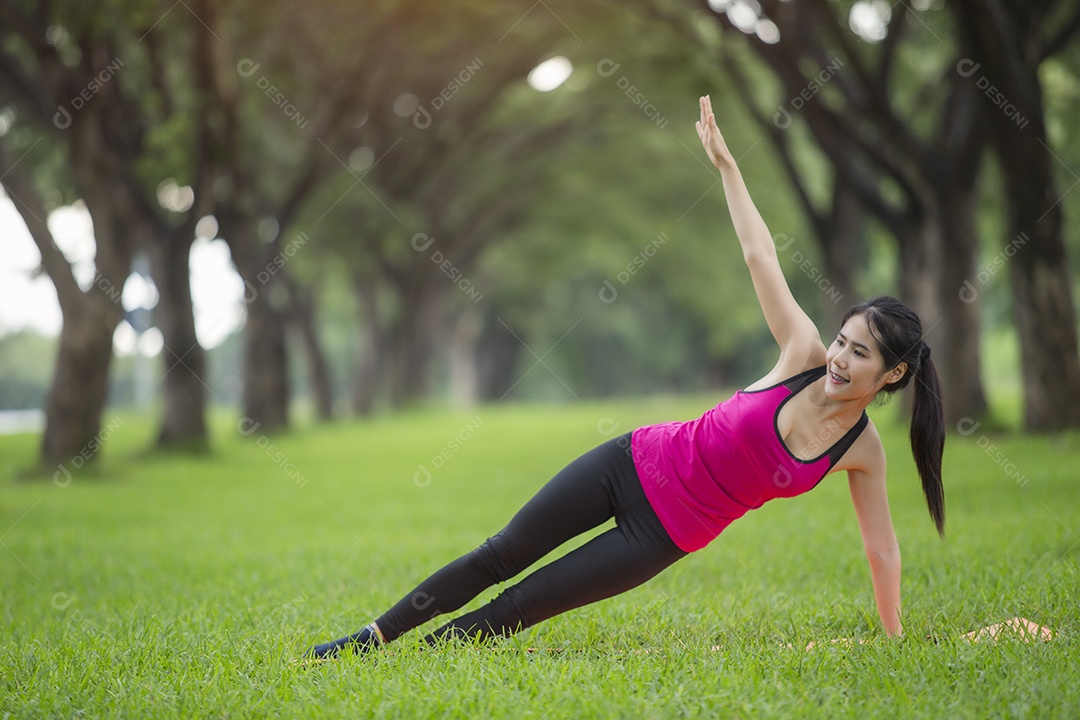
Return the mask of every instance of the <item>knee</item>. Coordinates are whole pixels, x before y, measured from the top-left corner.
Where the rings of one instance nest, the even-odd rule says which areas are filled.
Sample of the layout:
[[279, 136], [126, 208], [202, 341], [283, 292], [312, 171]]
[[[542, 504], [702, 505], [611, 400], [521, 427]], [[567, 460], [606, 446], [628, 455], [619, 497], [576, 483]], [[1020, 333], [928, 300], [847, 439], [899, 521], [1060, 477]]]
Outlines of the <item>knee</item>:
[[489, 538], [469, 555], [469, 565], [470, 571], [474, 572], [480, 580], [489, 586], [509, 579], [523, 570], [517, 554], [514, 549], [513, 544], [503, 530]]

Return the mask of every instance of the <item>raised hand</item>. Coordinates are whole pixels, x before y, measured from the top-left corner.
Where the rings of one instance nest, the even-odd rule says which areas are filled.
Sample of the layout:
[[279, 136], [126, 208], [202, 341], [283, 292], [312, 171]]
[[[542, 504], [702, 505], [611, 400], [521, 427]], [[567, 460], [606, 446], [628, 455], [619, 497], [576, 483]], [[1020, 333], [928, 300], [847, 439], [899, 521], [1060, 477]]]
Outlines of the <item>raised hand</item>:
[[735, 162], [716, 124], [715, 117], [712, 111], [711, 100], [708, 96], [699, 97], [700, 113], [700, 119], [696, 124], [696, 129], [707, 154], [714, 165], [720, 170], [724, 170], [734, 166]]

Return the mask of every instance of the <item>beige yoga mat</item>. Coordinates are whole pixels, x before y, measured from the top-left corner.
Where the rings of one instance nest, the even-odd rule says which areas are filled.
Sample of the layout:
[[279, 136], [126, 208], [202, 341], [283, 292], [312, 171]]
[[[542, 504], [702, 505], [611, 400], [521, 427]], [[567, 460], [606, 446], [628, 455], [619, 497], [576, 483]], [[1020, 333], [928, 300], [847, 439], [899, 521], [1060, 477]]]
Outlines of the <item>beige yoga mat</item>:
[[961, 637], [974, 643], [984, 640], [996, 641], [999, 637], [1010, 636], [1018, 637], [1026, 642], [1033, 640], [1039, 640], [1046, 642], [1052, 639], [1053, 635], [1052, 631], [1048, 628], [1024, 618], [1016, 617], [1009, 620], [982, 628], [968, 633]]

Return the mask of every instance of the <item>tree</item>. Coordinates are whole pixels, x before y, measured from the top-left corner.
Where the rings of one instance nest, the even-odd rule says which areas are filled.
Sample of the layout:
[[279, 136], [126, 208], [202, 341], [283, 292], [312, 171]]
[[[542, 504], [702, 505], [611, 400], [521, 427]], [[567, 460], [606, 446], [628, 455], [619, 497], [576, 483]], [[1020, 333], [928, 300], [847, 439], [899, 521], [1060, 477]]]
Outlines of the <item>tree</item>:
[[[69, 442], [57, 442], [57, 435], [86, 438], [104, 401], [113, 331], [123, 315], [119, 300], [134, 252], [146, 250], [160, 295], [156, 318], [165, 340], [163, 388], [164, 406], [157, 444], [206, 444], [204, 356], [195, 334], [188, 260], [196, 223], [208, 207], [213, 171], [202, 134], [192, 128], [191, 117], [199, 117], [198, 90], [188, 87], [186, 73], [175, 71], [175, 58], [190, 58], [194, 78], [204, 79], [206, 43], [170, 46], [157, 22], [163, 18], [157, 3], [145, 3], [124, 17], [126, 22], [109, 22], [105, 16], [89, 16], [73, 3], [40, 4], [8, 3], [0, 11], [7, 31], [0, 57], [0, 92], [20, 110], [19, 121], [33, 127], [41, 140], [60, 151], [76, 196], [84, 201], [94, 222], [98, 272], [107, 279], [110, 303], [74, 308], [77, 298], [68, 287], [57, 287], [65, 319], [63, 335], [87, 334], [85, 327], [95, 327], [96, 337], [62, 342], [44, 442], [46, 462], [73, 452]], [[165, 209], [160, 203], [159, 191], [165, 182], [178, 190], [186, 173], [194, 177], [191, 202]], [[42, 233], [33, 233], [53, 282], [68, 285], [59, 257], [46, 262], [50, 244]], [[179, 142], [193, 137], [191, 154], [177, 153]], [[80, 406], [81, 413], [62, 410], [58, 398]], [[84, 427], [79, 432], [62, 429], [73, 422]], [[183, 106], [183, 98], [195, 96], [194, 105]], [[105, 276], [101, 263], [113, 262]], [[84, 394], [90, 406], [82, 407]]]
[[[36, 187], [28, 166], [20, 162], [38, 145], [38, 140], [17, 156], [11, 151], [20, 144], [6, 136], [0, 138], [0, 164], [4, 188], [19, 210], [42, 257], [42, 265], [56, 288], [63, 319], [55, 370], [45, 405], [46, 423], [39, 456], [43, 467], [55, 466], [63, 469], [77, 458], [87, 460], [95, 456], [100, 447], [101, 418], [105, 402], [112, 351], [113, 332], [123, 316], [120, 293], [129, 270], [136, 226], [128, 222], [123, 207], [99, 197], [108, 191], [94, 188], [92, 181], [85, 190], [98, 239], [94, 278], [86, 289], [81, 288], [70, 265], [59, 248], [47, 224], [48, 211], [46, 202]], [[103, 160], [97, 151], [79, 142], [87, 166]], [[86, 118], [75, 130], [93, 137], [92, 119]], [[91, 127], [83, 131], [83, 123], [90, 123]], [[78, 179], [80, 184], [93, 177]]]
[[[43, 465], [63, 465], [78, 457], [89, 460], [96, 452], [112, 354], [112, 335], [124, 312], [119, 299], [140, 234], [147, 230], [136, 218], [131, 198], [102, 177], [116, 177], [120, 174], [114, 157], [99, 139], [114, 132], [109, 101], [117, 96], [116, 84], [100, 80], [113, 77], [109, 57], [64, 43], [44, 11], [31, 13], [21, 6], [6, 4], [0, 7], [0, 16], [6, 29], [0, 49], [0, 98], [14, 106], [18, 122], [0, 141], [0, 162], [4, 187], [17, 206], [42, 256], [42, 265], [54, 284], [64, 320], [54, 376], [46, 404], [46, 424], [39, 456]], [[63, 179], [85, 201], [98, 238], [93, 281], [82, 289], [47, 225], [48, 202], [39, 189], [34, 166], [48, 167], [50, 179]], [[82, 98], [91, 95], [82, 111], [72, 115], [66, 108], [67, 98]], [[23, 123], [54, 131], [42, 137]], [[57, 159], [67, 153], [70, 163]]]
[[[314, 376], [313, 386], [325, 388], [326, 365], [320, 358], [309, 299], [287, 251], [301, 242], [321, 247], [334, 243], [356, 245], [356, 228], [368, 224], [365, 218], [346, 231], [325, 218], [354, 191], [371, 200], [362, 212], [400, 220], [391, 208], [396, 202], [382, 180], [387, 167], [399, 168], [415, 161], [419, 147], [408, 157], [380, 161], [402, 143], [394, 123], [402, 119], [394, 90], [422, 75], [433, 78], [448, 58], [436, 56], [450, 26], [470, 33], [480, 5], [467, 7], [385, 1], [356, 6], [327, 6], [300, 10], [283, 2], [259, 10], [267, 25], [229, 21], [243, 39], [240, 47], [259, 48], [252, 57], [219, 61], [216, 88], [217, 107], [222, 116], [219, 135], [228, 157], [227, 196], [216, 213], [235, 263], [248, 288], [245, 365], [245, 415], [267, 429], [286, 425], [288, 401], [284, 327], [287, 317], [298, 325]], [[429, 334], [415, 332], [418, 319], [394, 335], [380, 334], [378, 348], [386, 341], [399, 348], [392, 366], [399, 378], [423, 377], [413, 366], [421, 353], [411, 351]], [[405, 316], [418, 318], [430, 304], [410, 275], [402, 283], [411, 286], [399, 295]], [[323, 182], [341, 176], [346, 187], [322, 205], [313, 206]], [[410, 199], [415, 188], [407, 184], [397, 192]], [[382, 283], [382, 276], [359, 279], [364, 284]], [[380, 294], [366, 289], [360, 297], [371, 300]], [[299, 115], [296, 108], [311, 108], [310, 118]], [[319, 403], [325, 409], [329, 402], [324, 389]], [[259, 227], [273, 228], [261, 241]]]
[[[1065, 47], [1080, 31], [1080, 12], [1069, 4], [1045, 0], [1039, 2], [951, 0], [961, 47], [967, 56], [957, 64], [957, 75], [977, 91], [1002, 171], [1008, 226], [1003, 253], [1009, 260], [1013, 312], [1020, 341], [1025, 427], [1032, 430], [1051, 430], [1080, 426], [1080, 363], [1072, 288], [1064, 236], [1063, 208], [1054, 178], [1056, 159], [1047, 134], [1039, 65]], [[969, 297], [977, 291], [969, 278], [959, 291]]]
[[[375, 405], [374, 387], [384, 387], [384, 399], [395, 407], [430, 393], [432, 362], [437, 346], [457, 347], [459, 378], [476, 377], [468, 365], [480, 333], [474, 304], [484, 293], [475, 284], [478, 259], [515, 224], [531, 190], [544, 175], [539, 159], [572, 142], [589, 116], [545, 116], [525, 101], [532, 93], [523, 80], [552, 44], [557, 22], [548, 16], [522, 18], [522, 6], [475, 3], [463, 5], [382, 3], [365, 9], [360, 32], [367, 42], [349, 38], [353, 107], [365, 109], [337, 140], [344, 171], [310, 211], [329, 232], [329, 247], [349, 268], [362, 319], [363, 342], [356, 372], [354, 407], [364, 413]], [[324, 27], [322, 37], [333, 37], [336, 29]]]

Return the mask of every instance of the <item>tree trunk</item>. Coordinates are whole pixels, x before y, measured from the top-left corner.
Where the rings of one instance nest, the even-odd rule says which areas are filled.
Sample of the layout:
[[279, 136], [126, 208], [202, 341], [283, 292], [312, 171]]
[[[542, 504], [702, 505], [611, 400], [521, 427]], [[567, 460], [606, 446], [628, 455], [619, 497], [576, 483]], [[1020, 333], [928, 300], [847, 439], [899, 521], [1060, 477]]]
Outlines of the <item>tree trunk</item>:
[[286, 291], [278, 281], [277, 268], [261, 251], [262, 245], [254, 236], [251, 219], [245, 217], [238, 222], [222, 223], [223, 233], [238, 271], [245, 283], [246, 320], [244, 326], [243, 413], [248, 423], [257, 424], [265, 432], [288, 427], [288, 382], [285, 331], [286, 313], [281, 309], [286, 303]]
[[450, 395], [452, 403], [459, 408], [473, 407], [479, 400], [480, 381], [478, 364], [477, 347], [483, 326], [483, 314], [471, 303], [462, 310], [453, 326], [452, 333], [448, 343], [448, 357], [450, 369]]
[[378, 304], [378, 292], [374, 281], [364, 278], [353, 278], [353, 288], [357, 298], [361, 320], [361, 339], [354, 374], [352, 397], [353, 412], [360, 416], [367, 416], [373, 412], [377, 398], [378, 379], [382, 376], [384, 344], [382, 325]]
[[942, 243], [939, 282], [942, 318], [941, 324], [935, 334], [934, 361], [942, 379], [946, 424], [951, 427], [964, 418], [982, 418], [988, 409], [981, 378], [980, 323], [979, 313], [981, 302], [968, 294], [966, 282], [975, 275], [978, 240], [975, 227], [977, 198], [973, 182], [963, 188], [953, 172], [946, 181], [940, 185], [942, 234], [948, 240]]
[[244, 331], [244, 415], [252, 422], [259, 423], [264, 432], [286, 427], [288, 423], [288, 388], [284, 314], [274, 305], [269, 296], [268, 288], [264, 287], [262, 291], [246, 305], [247, 315]]
[[944, 409], [947, 421], [954, 423], [963, 417], [983, 417], [987, 407], [982, 385], [978, 303], [964, 301], [961, 291], [965, 279], [972, 277], [977, 241], [975, 230], [975, 193], [972, 187], [958, 187], [956, 175], [950, 172], [927, 198], [920, 212], [921, 221], [907, 226], [907, 233], [901, 236], [900, 280], [901, 298], [918, 313], [923, 324], [924, 340], [935, 350], [934, 361], [942, 379]]
[[54, 376], [46, 403], [46, 425], [41, 444], [41, 460], [46, 467], [57, 466], [58, 472], [67, 473], [81, 466], [96, 455], [104, 439], [101, 435], [101, 420], [106, 400], [109, 372], [113, 354], [113, 333], [122, 316], [118, 290], [103, 287], [100, 292], [90, 292], [78, 311], [65, 311]]
[[162, 358], [164, 375], [161, 382], [164, 404], [157, 440], [158, 447], [183, 446], [205, 447], [208, 442], [206, 423], [205, 351], [199, 344], [195, 329], [190, 278], [190, 250], [194, 238], [174, 237], [155, 237], [148, 244], [152, 275], [159, 292], [159, 301], [155, 311], [155, 319], [164, 339]]
[[289, 319], [299, 333], [305, 352], [311, 390], [315, 403], [317, 419], [328, 421], [333, 417], [333, 400], [327, 360], [320, 344], [316, 327], [314, 302], [311, 291], [301, 289], [287, 276], [283, 276], [282, 281], [289, 291]]
[[977, 180], [986, 143], [986, 126], [978, 99], [978, 89], [964, 78], [955, 73], [950, 76], [951, 89], [933, 145], [923, 156], [922, 173], [929, 181], [931, 189], [925, 202], [935, 208], [941, 236], [938, 287], [941, 315], [940, 333], [935, 336], [935, 365], [941, 376], [946, 423], [951, 427], [965, 418], [982, 418], [988, 409], [981, 377], [981, 363], [979, 298], [968, 293], [968, 282], [974, 275], [980, 245], [977, 230]]
[[480, 397], [484, 400], [497, 402], [502, 400], [510, 393], [521, 378], [518, 369], [519, 361], [525, 346], [498, 318], [497, 312], [490, 312], [488, 316], [485, 326], [480, 336], [477, 350], [480, 387]]
[[[1056, 204], [1049, 210], [1045, 209], [1056, 195], [1052, 181], [1046, 176], [1043, 183], [1033, 179], [1031, 186], [1010, 178], [1005, 184], [1013, 201], [1010, 214], [1010, 229], [1013, 234], [1003, 253], [1007, 257], [1011, 249], [1017, 249], [1009, 264], [1014, 314], [1019, 337], [1024, 393], [1024, 421], [1026, 429], [1040, 431], [1080, 427], [1080, 363], [1078, 359], [1076, 323], [1067, 258], [1062, 235], [1060, 206]], [[1028, 163], [1035, 159], [1027, 154]], [[1037, 153], [1036, 148], [1029, 148], [1031, 153]]]
[[923, 323], [925, 338], [932, 346], [942, 334], [940, 326], [935, 327], [941, 315], [938, 299], [938, 272], [940, 264], [941, 227], [933, 209], [923, 207], [916, 217], [910, 217], [898, 228], [894, 228], [899, 247], [899, 289], [901, 299], [918, 314]]
[[425, 396], [430, 393], [430, 369], [433, 352], [433, 337], [436, 331], [437, 297], [420, 283], [413, 283], [400, 294], [401, 308], [389, 336], [389, 378], [390, 402], [393, 407], [400, 408], [412, 401]]
[[1048, 144], [1038, 69], [1043, 36], [1042, 19], [1048, 16], [1048, 3], [1012, 4], [956, 0], [960, 40], [973, 62], [958, 69], [969, 82], [994, 87], [999, 94], [979, 94], [994, 146], [1003, 171], [1009, 231], [998, 259], [1009, 268], [1014, 316], [1019, 337], [1024, 395], [1024, 424], [1028, 430], [1052, 430], [1080, 426], [1080, 359], [1068, 259], [1063, 234], [1062, 212], [1054, 175], [1056, 161]]
[[838, 331], [842, 317], [849, 307], [859, 302], [861, 298], [857, 297], [854, 281], [857, 257], [865, 230], [865, 212], [857, 196], [843, 182], [835, 178], [831, 211], [824, 233], [819, 232], [815, 234], [824, 259], [825, 271], [829, 284], [829, 291], [824, 294], [823, 305], [826, 325], [825, 334], [830, 335]]

